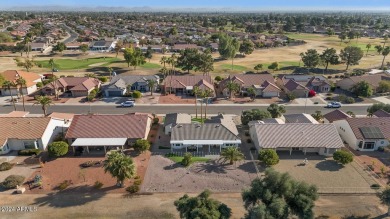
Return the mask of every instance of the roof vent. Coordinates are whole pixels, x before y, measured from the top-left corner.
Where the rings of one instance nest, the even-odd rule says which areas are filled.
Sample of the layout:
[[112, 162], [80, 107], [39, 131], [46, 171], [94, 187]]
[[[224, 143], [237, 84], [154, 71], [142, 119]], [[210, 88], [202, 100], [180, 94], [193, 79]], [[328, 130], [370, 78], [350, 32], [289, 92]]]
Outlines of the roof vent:
[[196, 128], [198, 128], [202, 126], [200, 124], [196, 124]]
[[219, 124], [214, 127], [217, 128], [221, 126]]
[[180, 128], [183, 126], [181, 125], [176, 126], [179, 128]]

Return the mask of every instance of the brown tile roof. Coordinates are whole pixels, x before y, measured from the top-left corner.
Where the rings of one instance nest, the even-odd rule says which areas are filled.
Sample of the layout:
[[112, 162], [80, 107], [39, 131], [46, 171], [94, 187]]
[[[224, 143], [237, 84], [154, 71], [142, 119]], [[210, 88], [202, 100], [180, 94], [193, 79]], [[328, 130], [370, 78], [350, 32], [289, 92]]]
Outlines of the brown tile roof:
[[45, 131], [51, 119], [47, 117], [22, 117], [18, 118], [4, 117], [0, 117], [0, 145], [3, 145], [7, 139], [37, 139], [41, 138]]
[[243, 87], [248, 88], [246, 87], [250, 87], [253, 85], [261, 85], [266, 81], [271, 82], [269, 83], [274, 83], [274, 79], [272, 74], [268, 73], [263, 73], [259, 74], [243, 74], [231, 75], [227, 78], [220, 82], [221, 86], [225, 86], [225, 85], [228, 81], [232, 80], [237, 83], [238, 83]]
[[279, 92], [282, 90], [279, 87], [274, 84], [269, 82], [270, 81], [266, 81], [260, 86], [264, 88], [263, 91], [264, 92]]
[[164, 84], [166, 88], [169, 88], [172, 84], [172, 88], [183, 88], [187, 86], [195, 86], [202, 80], [206, 81], [207, 82], [212, 85], [213, 83], [211, 77], [212, 76], [193, 75], [186, 75], [184, 76], [169, 76], [165, 78]]
[[[57, 88], [74, 87], [70, 90], [77, 90], [84, 91], [89, 90], [94, 87], [98, 85], [100, 83], [98, 79], [85, 77], [63, 77], [65, 78], [60, 78], [55, 81], [56, 85]], [[54, 84], [50, 83], [43, 88], [49, 88], [53, 89], [53, 85]]]
[[268, 123], [266, 124], [256, 124], [254, 127], [259, 140], [259, 144], [261, 148], [296, 147], [300, 147], [317, 148], [321, 147], [330, 148], [340, 148], [344, 146], [335, 126], [332, 124], [300, 124], [296, 123], [290, 124], [274, 124]]
[[5, 80], [7, 80], [16, 83], [16, 80], [21, 77], [25, 79], [26, 81], [26, 86], [29, 87], [30, 87], [36, 84], [34, 81], [41, 79], [41, 76], [37, 74], [32, 72], [28, 72], [17, 70], [7, 70], [1, 73], [0, 74], [4, 76]]
[[381, 118], [348, 118], [346, 119], [350, 126], [357, 139], [364, 139], [364, 138], [359, 128], [364, 127], [378, 127], [381, 131], [385, 138], [390, 139], [390, 117], [385, 117]]
[[349, 79], [353, 81], [355, 83], [362, 82], [360, 81], [365, 81], [367, 82], [375, 88], [376, 88], [379, 86], [379, 82], [383, 80], [390, 80], [390, 76], [389, 78], [388, 75], [384, 74], [374, 74], [376, 75], [371, 75], [353, 76], [349, 77]]
[[335, 110], [324, 115], [324, 118], [328, 120], [331, 123], [338, 120], [343, 120], [348, 118], [352, 118], [351, 116], [347, 114], [342, 111], [337, 109], [338, 110]]
[[309, 90], [309, 89], [302, 85], [291, 79], [284, 85], [285, 87], [288, 91], [301, 90]]
[[29, 113], [30, 112], [20, 111], [13, 111], [7, 114], [4, 114], [0, 115], [0, 117], [26, 117]]
[[383, 110], [379, 110], [373, 113], [373, 115], [377, 117], [390, 117], [390, 113], [387, 112]]
[[88, 79], [90, 80], [86, 80], [80, 84], [70, 89], [72, 91], [88, 91], [94, 88], [97, 85], [92, 81], [94, 80]]
[[147, 130], [147, 123], [150, 118], [145, 114], [127, 114], [125, 115], [75, 115], [66, 135], [66, 138], [144, 138], [146, 134], [150, 130]]
[[73, 119], [74, 115], [75, 114], [69, 113], [62, 113], [55, 112], [51, 113], [48, 117], [56, 119], [71, 120]]

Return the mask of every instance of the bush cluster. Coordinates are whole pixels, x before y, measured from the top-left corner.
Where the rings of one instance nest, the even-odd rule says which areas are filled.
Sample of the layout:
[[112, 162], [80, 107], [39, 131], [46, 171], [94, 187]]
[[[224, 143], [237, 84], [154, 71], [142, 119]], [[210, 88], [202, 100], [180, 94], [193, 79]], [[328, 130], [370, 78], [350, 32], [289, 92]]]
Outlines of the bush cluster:
[[37, 149], [25, 149], [27, 150], [22, 150], [18, 151], [18, 155], [23, 156], [39, 155], [42, 151], [43, 150]]
[[136, 184], [132, 185], [126, 188], [126, 191], [132, 194], [137, 193], [140, 189], [139, 185], [134, 185]]
[[0, 171], [4, 171], [12, 169], [13, 166], [14, 165], [8, 162], [4, 162], [0, 164]]
[[98, 189], [102, 188], [104, 184], [102, 182], [98, 181], [97, 180], [94, 184], [94, 188]]
[[17, 185], [22, 185], [25, 179], [25, 177], [20, 175], [10, 175], [1, 183], [1, 187], [3, 187], [5, 189], [12, 189], [16, 188]]
[[64, 180], [63, 182], [58, 185], [57, 189], [61, 191], [65, 189], [70, 185], [71, 185], [71, 181], [69, 180]]

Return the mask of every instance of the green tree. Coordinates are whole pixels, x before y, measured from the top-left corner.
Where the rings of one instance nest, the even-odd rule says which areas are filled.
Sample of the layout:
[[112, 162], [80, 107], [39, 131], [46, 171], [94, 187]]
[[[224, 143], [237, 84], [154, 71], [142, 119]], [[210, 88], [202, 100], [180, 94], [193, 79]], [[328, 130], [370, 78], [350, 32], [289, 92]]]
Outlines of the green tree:
[[286, 110], [284, 106], [279, 106], [278, 104], [272, 103], [274, 104], [270, 104], [270, 105], [267, 109], [267, 111], [271, 114], [272, 118], [278, 118], [284, 113], [286, 113]]
[[333, 157], [333, 159], [337, 162], [342, 164], [343, 165], [350, 163], [353, 161], [353, 155], [349, 152], [341, 150], [337, 150], [339, 151], [334, 152]]
[[146, 49], [148, 50], [145, 52], [145, 59], [146, 57], [149, 61], [150, 63], [150, 61], [153, 56], [153, 51], [150, 46]]
[[68, 143], [67, 143], [63, 141], [56, 141], [58, 142], [53, 142], [48, 145], [48, 152], [50, 157], [59, 157], [67, 154], [68, 153], [68, 149], [69, 147]]
[[132, 97], [136, 99], [143, 97], [142, 96], [141, 92], [136, 90], [132, 93]]
[[239, 147], [228, 147], [222, 150], [220, 156], [220, 158], [224, 163], [229, 162], [230, 165], [233, 165], [235, 162], [240, 161], [245, 159], [244, 154], [237, 148]]
[[165, 78], [167, 74], [167, 70], [166, 65], [168, 62], [168, 57], [164, 56], [162, 56], [160, 60], [160, 63], [163, 65], [162, 72], [164, 76], [164, 78]]
[[2, 85], [3, 89], [5, 90], [9, 90], [10, 95], [13, 106], [15, 111], [16, 111], [16, 106], [15, 101], [12, 94], [12, 88], [16, 87], [16, 84], [10, 81], [7, 80], [3, 82]]
[[134, 67], [134, 70], [136, 70], [136, 67], [139, 66], [140, 66], [146, 63], [145, 58], [142, 52], [139, 48], [135, 48], [133, 53], [132, 53], [130, 65]]
[[248, 39], [244, 39], [242, 43], [239, 48], [239, 52], [245, 55], [249, 55], [253, 53], [254, 49], [254, 45], [252, 41]]
[[325, 63], [325, 71], [327, 71], [329, 64], [335, 65], [339, 63], [339, 58], [335, 49], [333, 48], [328, 48], [323, 51], [324, 52], [320, 55], [320, 59]]
[[258, 64], [254, 67], [254, 71], [255, 69], [257, 74], [259, 71], [259, 70], [263, 70], [263, 64]]
[[176, 27], [172, 27], [169, 31], [169, 34], [172, 35], [177, 35], [178, 33], [177, 28]]
[[371, 43], [368, 43], [366, 46], [366, 50], [367, 48], [366, 53], [366, 57], [368, 54], [368, 52], [372, 46]]
[[380, 54], [381, 54], [383, 50], [383, 47], [380, 45], [376, 45], [375, 48], [379, 55]]
[[390, 216], [390, 187], [386, 187], [383, 191], [377, 194], [378, 198], [380, 199], [381, 203], [387, 206], [388, 208], [388, 210], [387, 215]]
[[135, 149], [141, 152], [142, 153], [150, 149], [150, 145], [149, 141], [148, 141], [144, 139], [140, 139], [136, 140], [136, 141], [134, 145], [134, 149]]
[[382, 70], [384, 66], [384, 62], [387, 55], [389, 55], [390, 51], [390, 47], [388, 46], [387, 46], [383, 49], [382, 54], [383, 58], [381, 68]]
[[26, 81], [23, 77], [19, 77], [16, 81], [16, 86], [20, 88], [19, 89], [20, 94], [22, 97], [23, 111], [27, 111], [25, 109], [25, 101], [24, 97], [23, 88], [27, 87], [26, 86]]
[[214, 62], [214, 58], [212, 56], [210, 52], [206, 52], [198, 54], [197, 58], [195, 61], [195, 71], [199, 71], [203, 72], [203, 75], [207, 75], [214, 70], [214, 65], [213, 67]]
[[108, 171], [113, 177], [117, 179], [117, 185], [123, 187], [124, 185], [124, 181], [133, 177], [136, 175], [136, 167], [131, 157], [124, 154], [124, 153], [117, 151], [111, 151], [104, 163], [103, 167], [106, 174]]
[[347, 38], [347, 34], [344, 32], [340, 33], [341, 34], [337, 37], [340, 39], [340, 45], [342, 41], [343, 41]]
[[253, 180], [250, 188], [242, 192], [242, 196], [244, 203], [244, 205], [248, 212], [245, 216], [246, 219], [253, 218], [271, 219], [282, 218], [289, 218], [296, 215], [299, 219], [310, 219], [314, 218], [314, 214], [313, 209], [315, 205], [315, 202], [318, 198], [317, 189], [314, 185], [310, 185], [304, 182], [294, 180], [288, 173], [279, 173], [271, 169], [267, 169], [264, 177]]
[[197, 62], [199, 57], [199, 53], [198, 49], [194, 48], [186, 48], [186, 49], [181, 51], [180, 54], [180, 55], [177, 60], [177, 66], [181, 68], [184, 71], [188, 71], [188, 73], [195, 68]]
[[79, 47], [83, 54], [84, 54], [89, 50], [89, 46], [86, 44], [81, 44]]
[[55, 62], [53, 58], [51, 58], [48, 63], [51, 67], [52, 75], [51, 73], [51, 78], [52, 82], [51, 82], [54, 89], [55, 98], [58, 100], [59, 98], [58, 96], [58, 92], [56, 86], [56, 82], [54, 74], [54, 70]]
[[218, 49], [221, 56], [223, 58], [232, 60], [232, 71], [233, 69], [234, 63], [234, 59], [236, 55], [236, 54], [239, 50], [240, 46], [240, 44], [237, 39], [231, 37], [225, 34], [221, 34], [219, 37], [219, 44]]
[[114, 49], [116, 53], [116, 57], [117, 57], [123, 46], [123, 42], [120, 40], [119, 39], [115, 45]]
[[347, 66], [346, 69], [347, 70], [350, 65], [358, 65], [359, 63], [359, 62], [363, 56], [363, 52], [360, 47], [349, 46], [344, 49], [341, 50], [340, 54], [341, 60], [345, 62]]
[[320, 56], [317, 51], [318, 50], [312, 49], [308, 49], [302, 56], [302, 60], [305, 66], [305, 67], [310, 68], [316, 68], [314, 67], [318, 66], [320, 60]]
[[279, 157], [276, 152], [275, 150], [271, 149], [263, 149], [259, 151], [258, 159], [265, 164], [265, 165], [270, 166], [276, 165], [279, 161]]
[[324, 116], [323, 116], [321, 111], [315, 111], [315, 113], [311, 115], [311, 116], [319, 122], [321, 122], [323, 120]]
[[33, 59], [31, 59], [25, 58], [24, 61], [23, 61], [18, 58], [16, 58], [14, 59], [17, 65], [17, 66], [25, 68], [28, 73], [29, 71], [32, 67], [34, 67], [35, 63], [34, 63]]
[[34, 105], [41, 105], [42, 111], [43, 109], [44, 116], [47, 116], [47, 108], [51, 105], [53, 104], [51, 98], [47, 96], [35, 96], [36, 103], [35, 101]]
[[279, 63], [277, 62], [272, 62], [274, 63], [270, 63], [272, 64], [268, 66], [268, 69], [275, 71], [279, 69]]
[[183, 158], [181, 162], [182, 165], [187, 167], [188, 166], [192, 163], [192, 154], [190, 153], [185, 153]]
[[230, 99], [232, 99], [234, 94], [238, 92], [240, 88], [239, 84], [238, 84], [235, 82], [230, 80], [230, 81], [227, 82], [226, 87], [226, 88], [229, 92]]
[[180, 214], [180, 218], [187, 219], [197, 219], [201, 218], [220, 219], [227, 219], [231, 217], [231, 209], [226, 205], [216, 200], [210, 198], [211, 191], [205, 190], [200, 194], [196, 197], [190, 197], [186, 194], [174, 202], [174, 206], [175, 205]]
[[368, 97], [372, 96], [373, 92], [373, 91], [370, 85], [367, 81], [361, 81], [357, 83], [351, 88], [351, 91], [357, 95], [357, 96]]
[[247, 87], [247, 92], [249, 97], [250, 97], [253, 102], [256, 96], [256, 92], [254, 88], [253, 87], [249, 87], [248, 89]]
[[267, 111], [263, 111], [259, 109], [253, 109], [251, 110], [247, 110], [243, 111], [241, 117], [241, 121], [243, 125], [247, 125], [250, 121], [262, 120], [270, 118], [272, 118], [271, 114]]
[[131, 64], [134, 51], [135, 50], [131, 47], [127, 48], [126, 47], [123, 54], [124, 56], [124, 58], [128, 66], [129, 67], [130, 67], [130, 63]]
[[59, 42], [53, 47], [53, 51], [57, 51], [61, 53], [68, 48], [66, 46], [63, 42]]
[[367, 111], [369, 116], [370, 116], [374, 115], [372, 114], [379, 110], [383, 110], [389, 113], [390, 113], [390, 104], [378, 103], [373, 104], [372, 106], [368, 107]]
[[357, 117], [356, 116], [352, 111], [347, 111], [346, 114], [347, 114], [353, 118]]
[[379, 92], [383, 93], [388, 92], [390, 91], [390, 81], [386, 80], [383, 80], [379, 82], [378, 91]]
[[157, 83], [157, 81], [155, 80], [147, 80], [147, 84], [150, 90], [151, 94], [152, 97], [153, 95], [153, 91]]

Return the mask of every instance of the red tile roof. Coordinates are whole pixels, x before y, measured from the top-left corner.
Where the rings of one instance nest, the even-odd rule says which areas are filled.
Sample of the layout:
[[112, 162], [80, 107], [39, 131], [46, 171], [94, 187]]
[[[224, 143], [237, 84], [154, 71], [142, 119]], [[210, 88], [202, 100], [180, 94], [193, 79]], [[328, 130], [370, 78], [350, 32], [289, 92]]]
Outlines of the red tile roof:
[[1, 73], [0, 74], [4, 76], [5, 80], [7, 80], [16, 83], [16, 80], [20, 78], [21, 77], [25, 79], [26, 81], [26, 86], [29, 87], [30, 87], [36, 84], [34, 81], [41, 79], [41, 76], [37, 74], [32, 72], [28, 72], [17, 70], [8, 70]]
[[390, 113], [387, 112], [383, 110], [379, 110], [373, 113], [373, 115], [377, 117], [390, 117]]

